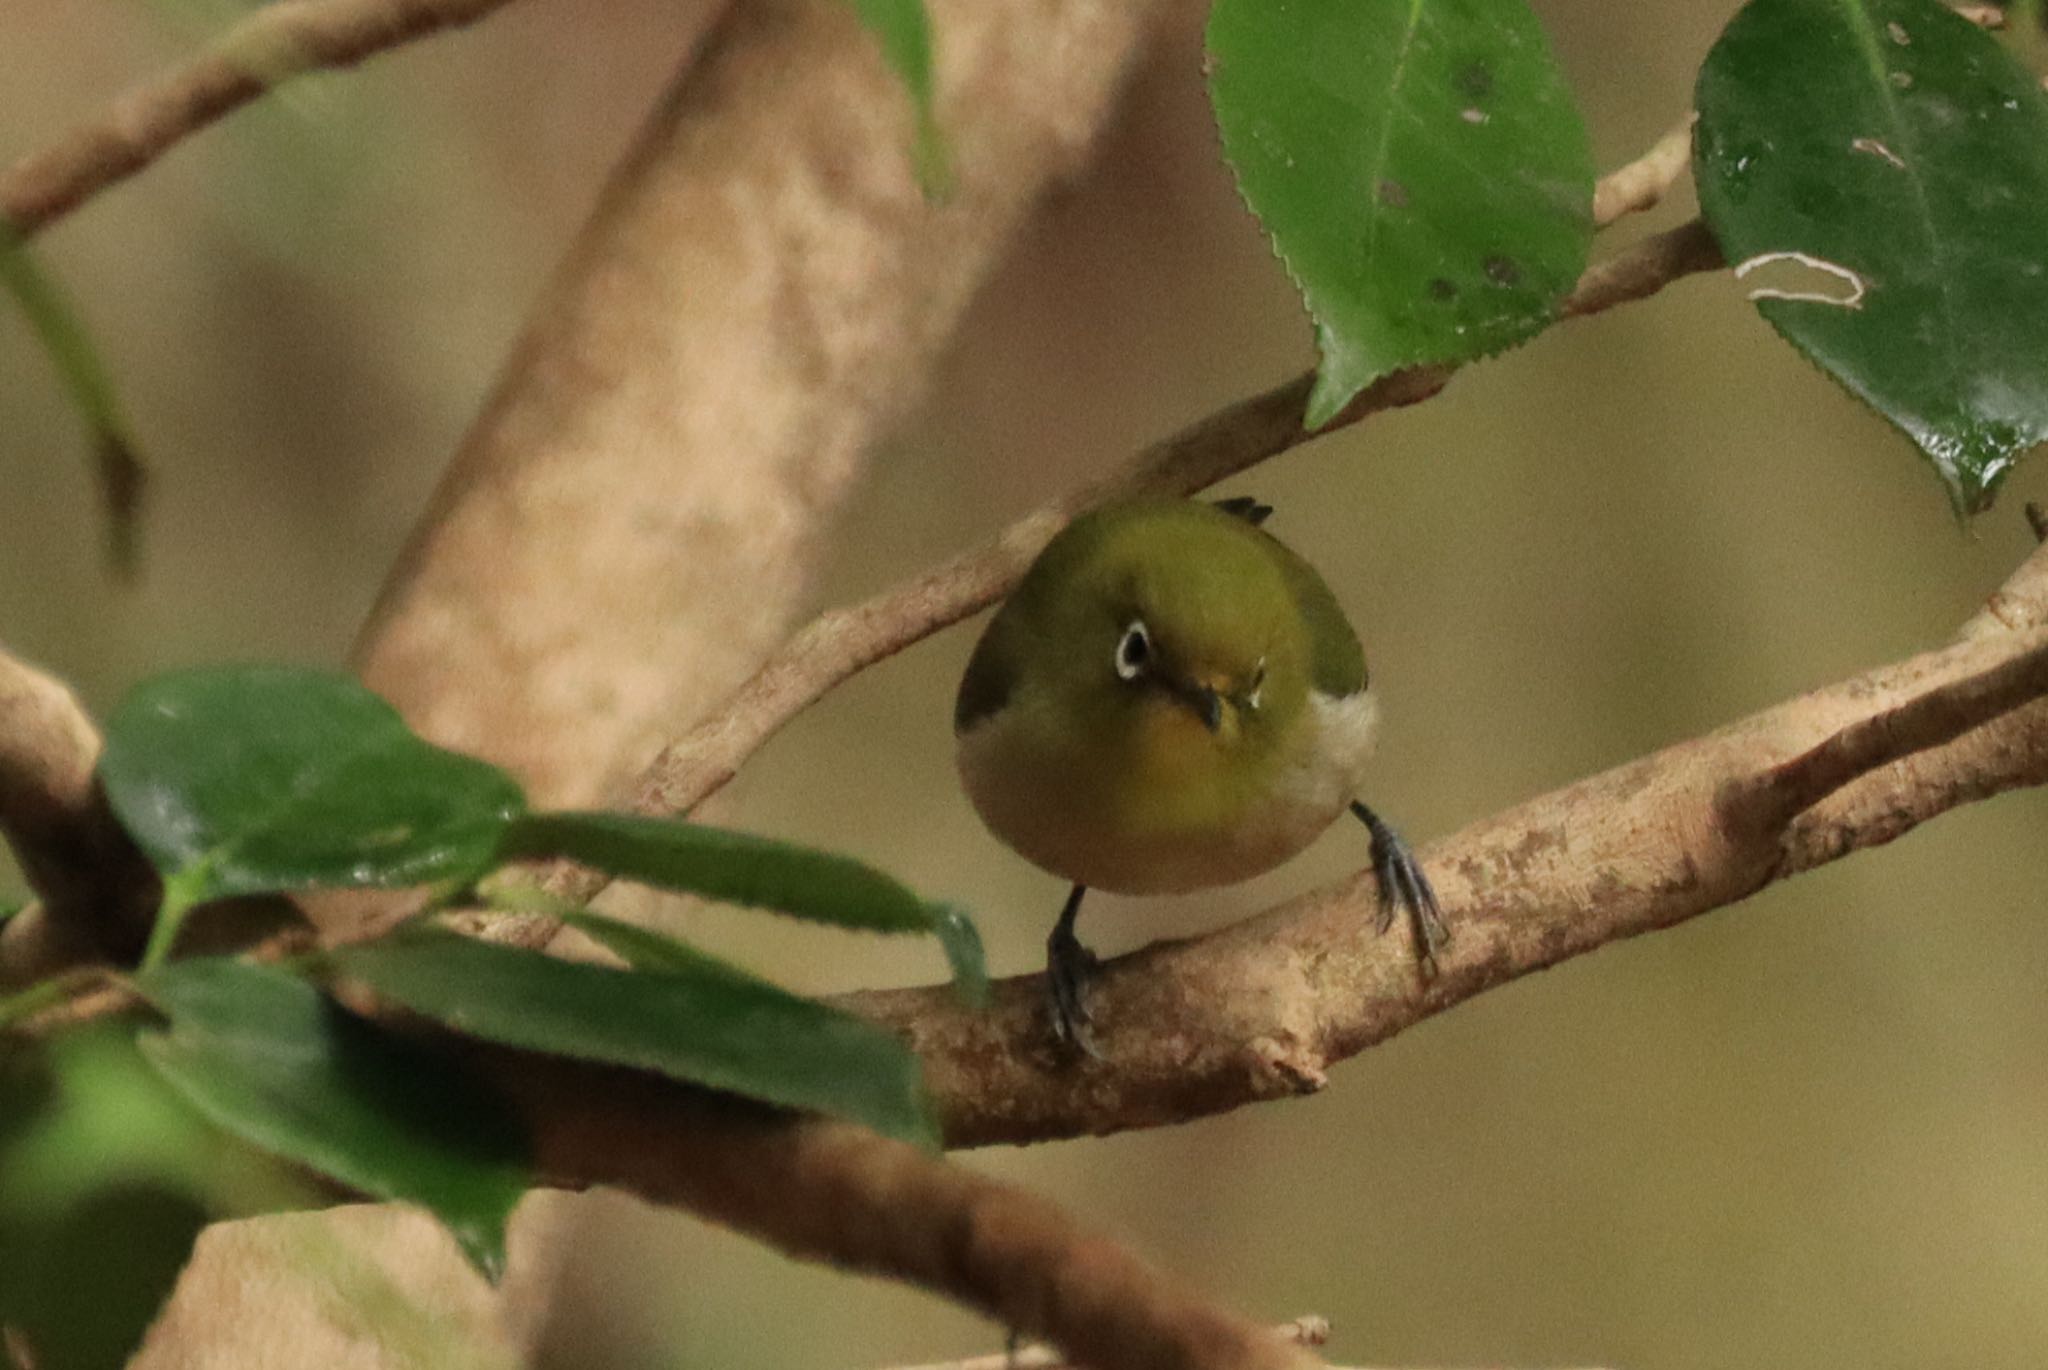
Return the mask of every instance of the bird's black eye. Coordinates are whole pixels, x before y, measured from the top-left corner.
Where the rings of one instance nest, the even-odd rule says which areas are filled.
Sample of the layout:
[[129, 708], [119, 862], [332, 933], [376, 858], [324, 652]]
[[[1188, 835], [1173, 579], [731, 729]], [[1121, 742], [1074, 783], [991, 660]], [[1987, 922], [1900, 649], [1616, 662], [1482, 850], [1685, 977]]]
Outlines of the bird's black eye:
[[1118, 643], [1114, 659], [1116, 674], [1125, 681], [1134, 680], [1144, 673], [1150, 658], [1151, 646], [1147, 630], [1142, 620], [1134, 620], [1125, 630]]

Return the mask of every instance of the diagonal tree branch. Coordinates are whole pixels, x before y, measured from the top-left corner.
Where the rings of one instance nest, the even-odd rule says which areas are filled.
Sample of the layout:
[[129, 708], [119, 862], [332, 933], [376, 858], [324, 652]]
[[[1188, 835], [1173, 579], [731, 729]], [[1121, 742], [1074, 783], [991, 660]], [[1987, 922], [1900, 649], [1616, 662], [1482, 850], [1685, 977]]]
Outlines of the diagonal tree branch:
[[102, 191], [146, 169], [185, 138], [259, 98], [279, 83], [312, 70], [351, 66], [422, 36], [473, 23], [503, 7], [509, 0], [274, 0], [232, 26], [193, 60], [126, 94], [94, 120], [74, 129], [44, 149], [20, 159], [0, 175], [0, 216], [20, 237], [29, 238]]
[[[942, 989], [853, 994], [840, 1002], [902, 1031], [922, 1055], [950, 1145], [1015, 1143], [1152, 1126], [1323, 1088], [1331, 1065], [1482, 992], [1620, 939], [1663, 928], [1738, 901], [1773, 882], [1898, 836], [1951, 808], [2048, 777], [2048, 613], [1995, 632], [1967, 632], [1954, 644], [1825, 688], [1478, 822], [1421, 853], [1456, 933], [1434, 982], [1421, 983], [1404, 936], [1374, 936], [1378, 893], [1369, 870], [1203, 939], [1159, 944], [1104, 964], [1092, 1001], [1106, 1060], [1069, 1062], [1050, 1050], [1040, 976], [1002, 982], [992, 1012], [966, 1013]], [[2041, 599], [2048, 550], [2040, 550], [1993, 600], [2005, 610]]]
[[432, 740], [507, 765], [542, 803], [591, 803], [641, 768], [677, 716], [695, 717], [741, 682], [785, 636], [832, 518], [873, 443], [907, 408], [969, 298], [1045, 185], [1077, 164], [1165, 7], [1156, 0], [954, 0], [933, 6], [941, 108], [951, 149], [952, 193], [939, 205], [922, 195], [911, 162], [912, 119], [901, 90], [849, 4], [753, 0], [728, 9], [647, 123], [533, 316], [374, 607], [353, 655], [361, 676]]
[[849, 1124], [788, 1116], [631, 1072], [598, 1069], [560, 1059], [486, 1049], [472, 1058], [519, 1105], [533, 1127], [538, 1167], [548, 1182], [574, 1189], [603, 1183], [724, 1223], [797, 1256], [915, 1283], [985, 1312], [1009, 1329], [1056, 1342], [1072, 1359], [1098, 1370], [1309, 1370], [1321, 1363], [1306, 1350], [1212, 1306], [1112, 1241], [1096, 1236], [1047, 1200]]

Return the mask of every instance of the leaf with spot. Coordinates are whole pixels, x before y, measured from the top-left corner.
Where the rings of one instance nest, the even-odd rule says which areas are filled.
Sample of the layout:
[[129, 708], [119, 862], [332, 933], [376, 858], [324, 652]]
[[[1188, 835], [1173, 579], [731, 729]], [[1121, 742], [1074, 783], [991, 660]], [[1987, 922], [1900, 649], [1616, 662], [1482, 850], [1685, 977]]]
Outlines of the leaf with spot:
[[1472, 359], [1515, 345], [1546, 326], [1584, 268], [1591, 240], [1592, 161], [1586, 131], [1539, 25], [1522, 0], [1215, 0], [1207, 36], [1212, 106], [1241, 191], [1298, 285], [1315, 323], [1321, 364], [1304, 422], [1319, 428], [1371, 381], [1403, 365]]
[[1960, 515], [1985, 509], [2021, 454], [2048, 435], [2048, 108], [2040, 88], [1993, 38], [1933, 0], [1753, 0], [1728, 24], [1698, 79], [1695, 175], [1704, 216], [1738, 273], [1778, 262], [1810, 279], [1752, 292], [1761, 312], [1794, 346], [1907, 434], [1931, 461]]
[[354, 681], [324, 672], [284, 666], [194, 670], [156, 678], [135, 690], [111, 719], [99, 772], [115, 813], [165, 879], [165, 908], [147, 958], [153, 965], [167, 950], [181, 912], [200, 902], [227, 896], [328, 887], [401, 886], [475, 877], [492, 868], [508, 823], [525, 809], [522, 793], [511, 777], [481, 761], [436, 748], [416, 737], [390, 706]]

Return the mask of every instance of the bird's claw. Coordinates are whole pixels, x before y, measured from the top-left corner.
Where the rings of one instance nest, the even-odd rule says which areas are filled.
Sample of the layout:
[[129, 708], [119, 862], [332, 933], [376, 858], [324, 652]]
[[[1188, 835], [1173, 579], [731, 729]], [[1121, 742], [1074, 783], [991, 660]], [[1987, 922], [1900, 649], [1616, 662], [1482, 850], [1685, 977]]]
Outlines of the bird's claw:
[[1420, 968], [1425, 979], [1433, 979], [1438, 970], [1437, 953], [1450, 941], [1450, 933], [1431, 883], [1410, 848], [1395, 830], [1363, 803], [1353, 803], [1353, 812], [1366, 826], [1370, 835], [1373, 867], [1381, 895], [1375, 929], [1382, 935], [1391, 928], [1397, 910], [1407, 914], [1414, 929]]
[[1103, 1057], [1093, 1041], [1092, 1013], [1088, 1004], [1088, 983], [1099, 963], [1098, 958], [1065, 927], [1056, 930], [1048, 942], [1048, 1010], [1053, 1038], [1060, 1049], [1099, 1060]]

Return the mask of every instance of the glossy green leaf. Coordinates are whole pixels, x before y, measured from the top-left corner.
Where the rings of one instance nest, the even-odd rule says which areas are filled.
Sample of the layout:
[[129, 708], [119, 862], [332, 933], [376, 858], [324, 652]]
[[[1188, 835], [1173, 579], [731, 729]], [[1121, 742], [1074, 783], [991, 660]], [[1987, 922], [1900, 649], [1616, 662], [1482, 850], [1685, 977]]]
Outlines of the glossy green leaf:
[[1319, 428], [1371, 381], [1404, 365], [1487, 356], [1544, 328], [1585, 266], [1591, 238], [1592, 163], [1586, 131], [1538, 23], [1520, 0], [1215, 0], [1208, 27], [1211, 99], [1225, 150], [1243, 193], [1302, 292], [1315, 323], [1321, 362], [1305, 423]]
[[63, 389], [92, 436], [112, 556], [117, 569], [131, 573], [136, 559], [137, 535], [145, 473], [115, 391], [110, 371], [64, 290], [41, 267], [30, 248], [4, 221], [0, 221], [0, 285], [16, 302], [55, 369]]
[[902, 83], [911, 100], [917, 129], [916, 170], [927, 196], [944, 195], [948, 185], [947, 153], [934, 111], [935, 83], [930, 19], [923, 0], [851, 0], [858, 17], [880, 45], [885, 60]]
[[1959, 513], [1983, 510], [2023, 451], [2048, 435], [2048, 107], [2048, 99], [1994, 39], [1933, 0], [1753, 0], [1729, 25], [1709, 56], [1698, 81], [1695, 174], [1704, 215], [1738, 274], [1760, 264], [1799, 272], [1799, 278], [1752, 292], [1764, 316], [1795, 346], [1911, 437], [1933, 463]]
[[465, 1033], [514, 1047], [642, 1069], [779, 1105], [851, 1118], [886, 1134], [931, 1145], [934, 1139], [915, 1056], [896, 1038], [871, 1023], [732, 972], [675, 964], [663, 970], [621, 970], [566, 961], [429, 928], [334, 953], [334, 965], [381, 996]]
[[970, 921], [953, 909], [929, 903], [890, 876], [852, 858], [763, 837], [676, 820], [607, 813], [549, 813], [524, 816], [514, 824], [506, 845], [507, 856], [566, 858], [626, 879], [731, 903], [764, 908], [813, 921], [869, 931], [929, 933], [939, 937], [963, 991], [976, 995], [986, 991], [986, 968], [979, 936]]
[[216, 958], [177, 961], [144, 977], [139, 987], [169, 1018], [168, 1030], [143, 1033], [138, 1043], [162, 1077], [210, 1121], [241, 1138], [376, 1198], [416, 1203], [437, 1215], [485, 1277], [496, 1280], [503, 1271], [505, 1222], [529, 1183], [522, 1128], [503, 1102], [427, 1046], [395, 1036], [338, 1006], [308, 983], [278, 968]]
[[[165, 878], [169, 928], [183, 908], [217, 897], [321, 887], [399, 886], [476, 876], [493, 866], [503, 832], [525, 804], [514, 780], [486, 763], [431, 746], [412, 734], [391, 706], [346, 677], [294, 667], [251, 667], [192, 671], [157, 678], [134, 691], [110, 721], [100, 772], [115, 813]], [[168, 940], [152, 941], [150, 961], [160, 960]]]

